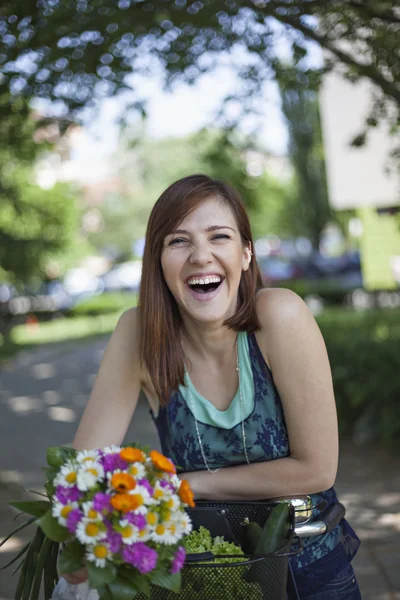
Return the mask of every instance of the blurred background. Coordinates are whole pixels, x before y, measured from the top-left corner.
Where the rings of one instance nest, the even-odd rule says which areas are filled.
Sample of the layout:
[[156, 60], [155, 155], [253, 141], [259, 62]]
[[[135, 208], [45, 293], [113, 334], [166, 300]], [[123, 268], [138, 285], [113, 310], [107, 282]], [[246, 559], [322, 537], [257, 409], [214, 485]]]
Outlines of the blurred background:
[[[155, 200], [172, 181], [198, 171], [230, 182], [241, 191], [251, 218], [257, 257], [265, 286], [291, 288], [305, 300], [322, 330], [331, 362], [343, 449], [337, 484], [364, 543], [357, 560], [365, 598], [395, 598], [400, 591], [398, 534], [400, 530], [400, 351], [400, 265], [399, 10], [392, 1], [304, 1], [166, 0], [156, 3], [146, 0], [37, 0], [26, 4], [11, 0], [0, 6], [0, 497], [0, 534], [6, 533], [12, 513], [5, 503], [23, 487], [41, 489], [46, 446], [71, 442], [92, 385], [105, 344], [122, 311], [136, 304], [147, 220]], [[143, 397], [127, 438], [158, 444]], [[13, 581], [0, 572], [0, 600], [12, 598]], [[10, 543], [0, 548], [0, 560], [19, 548]]]

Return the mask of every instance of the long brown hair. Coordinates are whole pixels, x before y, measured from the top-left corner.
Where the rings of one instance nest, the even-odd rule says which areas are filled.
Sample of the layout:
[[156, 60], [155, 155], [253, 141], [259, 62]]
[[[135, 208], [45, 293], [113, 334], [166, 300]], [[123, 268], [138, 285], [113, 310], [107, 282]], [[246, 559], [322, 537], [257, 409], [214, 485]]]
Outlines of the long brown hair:
[[[250, 243], [254, 254], [254, 247], [249, 220], [241, 198], [238, 192], [228, 184], [201, 174], [195, 174], [181, 179], [170, 185], [160, 196], [153, 208], [148, 222], [138, 306], [139, 314], [139, 346], [141, 363], [147, 370], [161, 404], [166, 405], [171, 393], [184, 383], [184, 356], [180, 341], [180, 333], [181, 317], [176, 303], [165, 281], [161, 264], [161, 257], [164, 240], [201, 201], [214, 195], [232, 210], [244, 245]], [[254, 255], [247, 271], [242, 272], [238, 293], [238, 308], [235, 314], [224, 323], [234, 330], [253, 332], [260, 328], [255, 305], [256, 290], [262, 287], [260, 272]]]

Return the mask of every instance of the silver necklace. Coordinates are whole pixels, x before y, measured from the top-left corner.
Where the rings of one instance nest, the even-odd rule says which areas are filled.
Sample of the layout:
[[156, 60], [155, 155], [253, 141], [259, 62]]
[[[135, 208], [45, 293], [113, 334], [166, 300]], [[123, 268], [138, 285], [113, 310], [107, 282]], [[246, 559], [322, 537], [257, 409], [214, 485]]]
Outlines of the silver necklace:
[[[246, 437], [244, 425], [244, 420], [243, 416], [244, 412], [243, 405], [243, 399], [241, 386], [240, 371], [239, 357], [238, 350], [238, 340], [236, 339], [235, 347], [236, 351], [236, 371], [238, 372], [239, 390], [240, 409], [241, 415], [241, 419], [242, 439], [244, 452], [247, 464], [250, 464], [247, 451], [246, 444]], [[190, 386], [188, 384], [188, 397], [191, 409], [195, 423], [196, 432], [199, 445], [203, 460], [207, 470], [211, 473], [215, 473], [219, 471], [219, 468], [215, 469], [210, 469], [208, 464], [206, 458], [203, 445], [200, 434], [197, 420], [195, 416], [195, 410], [193, 396]], [[185, 366], [185, 372], [188, 377], [187, 370]]]

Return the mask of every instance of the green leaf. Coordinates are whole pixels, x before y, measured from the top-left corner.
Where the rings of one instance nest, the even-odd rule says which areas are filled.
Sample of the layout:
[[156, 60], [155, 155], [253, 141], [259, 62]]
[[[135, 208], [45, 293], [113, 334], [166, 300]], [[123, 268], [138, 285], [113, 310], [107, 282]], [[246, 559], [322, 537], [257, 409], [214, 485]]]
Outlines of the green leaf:
[[118, 569], [118, 575], [132, 583], [136, 589], [150, 599], [151, 586], [149, 578], [141, 574], [135, 569], [123, 566]]
[[162, 572], [156, 571], [151, 578], [151, 583], [158, 586], [175, 592], [176, 593], [180, 593], [181, 583], [181, 574], [180, 572], [173, 574]]
[[29, 598], [35, 574], [37, 562], [40, 550], [45, 537], [41, 529], [38, 527], [35, 535], [31, 543], [27, 553], [26, 560], [26, 574], [22, 596], [22, 600], [29, 600]]
[[95, 588], [111, 582], [115, 579], [117, 573], [115, 565], [108, 564], [106, 567], [102, 568], [96, 566], [92, 563], [88, 561], [87, 568], [88, 568], [89, 582], [90, 587]]
[[49, 558], [52, 547], [53, 541], [49, 538], [45, 538], [41, 547], [37, 562], [31, 593], [30, 600], [38, 600], [41, 585], [42, 577], [42, 573], [45, 565]]
[[99, 600], [114, 600], [112, 594], [108, 585], [104, 585], [97, 588], [97, 591], [99, 595]]
[[59, 467], [63, 465], [69, 459], [74, 457], [77, 453], [75, 449], [69, 447], [57, 446], [52, 446], [47, 449], [47, 462], [49, 466], [54, 467]]
[[22, 568], [21, 573], [19, 577], [18, 582], [15, 593], [14, 600], [21, 600], [21, 598], [24, 587], [26, 576], [27, 565], [27, 561], [25, 557], [25, 559]]
[[137, 590], [134, 584], [130, 581], [121, 577], [117, 577], [111, 584], [110, 582], [108, 586], [110, 589], [112, 594], [113, 600], [132, 600], [137, 594]]
[[9, 505], [21, 511], [36, 517], [40, 517], [46, 513], [49, 509], [51, 507], [51, 503], [48, 501], [43, 501], [37, 500], [39, 501], [33, 501], [13, 502], [9, 503]]
[[32, 517], [34, 518], [29, 519], [26, 521], [24, 523], [14, 530], [5, 538], [0, 542], [0, 547], [6, 543], [12, 536], [21, 530], [30, 525], [35, 521], [36, 521], [36, 517]]
[[74, 571], [78, 570], [83, 567], [84, 563], [83, 559], [85, 554], [85, 547], [76, 540], [75, 540], [67, 544], [60, 554], [59, 560], [58, 567], [61, 573], [70, 573]]
[[62, 542], [67, 540], [71, 535], [69, 531], [65, 528], [60, 525], [56, 519], [52, 515], [50, 510], [41, 517], [39, 522], [40, 526], [47, 537], [56, 542]]
[[55, 583], [58, 579], [57, 570], [57, 556], [59, 543], [53, 542], [51, 547], [49, 557], [45, 564], [44, 569], [44, 600], [51, 600], [54, 591]]

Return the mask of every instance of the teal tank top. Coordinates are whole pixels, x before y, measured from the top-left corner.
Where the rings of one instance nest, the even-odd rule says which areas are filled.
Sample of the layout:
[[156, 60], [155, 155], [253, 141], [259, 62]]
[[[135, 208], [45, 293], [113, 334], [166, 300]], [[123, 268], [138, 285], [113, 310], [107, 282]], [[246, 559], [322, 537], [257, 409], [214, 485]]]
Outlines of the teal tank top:
[[[208, 465], [212, 469], [246, 464], [243, 444], [239, 393], [237, 392], [227, 410], [221, 411], [199, 394], [186, 374], [185, 385], [173, 392], [167, 405], [159, 408], [157, 415], [150, 411], [158, 432], [163, 453], [171, 459], [184, 472], [206, 469], [199, 445], [194, 417], [196, 418]], [[244, 405], [243, 420], [246, 433], [246, 450], [251, 463], [279, 459], [290, 455], [289, 442], [282, 404], [270, 370], [267, 365], [259, 348], [255, 335], [240, 331], [238, 338], [238, 347], [243, 401]], [[331, 533], [316, 537], [303, 539], [304, 550], [289, 558], [301, 596], [316, 591], [348, 565], [358, 549], [360, 540], [344, 518]], [[323, 503], [331, 505], [338, 501], [333, 487], [311, 496], [315, 508]], [[194, 403], [194, 415], [187, 400], [188, 386], [191, 386]], [[314, 518], [318, 517], [321, 510], [314, 508]]]

